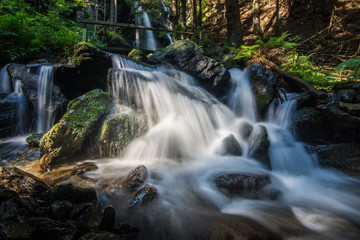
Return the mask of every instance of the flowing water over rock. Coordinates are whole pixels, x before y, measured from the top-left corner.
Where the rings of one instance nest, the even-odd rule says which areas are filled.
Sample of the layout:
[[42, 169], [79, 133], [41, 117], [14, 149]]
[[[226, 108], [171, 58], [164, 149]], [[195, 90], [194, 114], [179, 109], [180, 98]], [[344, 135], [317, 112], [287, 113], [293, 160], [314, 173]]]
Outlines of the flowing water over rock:
[[[113, 159], [97, 161], [98, 170], [88, 175], [100, 179], [111, 179], [126, 175], [133, 169], [140, 165], [146, 166], [148, 173], [144, 183], [153, 193], [149, 195], [150, 204], [128, 209], [130, 200], [125, 190], [114, 188], [109, 191], [100, 188], [102, 200], [110, 202], [117, 208], [118, 217], [140, 227], [139, 239], [216, 239], [220, 236], [211, 234], [223, 224], [227, 223], [239, 232], [227, 230], [220, 230], [232, 238], [246, 235], [246, 229], [253, 229], [253, 239], [266, 239], [261, 237], [261, 231], [257, 232], [257, 223], [286, 239], [357, 239], [360, 235], [360, 198], [359, 181], [338, 172], [322, 169], [318, 166], [316, 156], [308, 155], [303, 144], [295, 141], [289, 130], [291, 123], [289, 119], [294, 109], [295, 100], [271, 108], [267, 122], [257, 122], [253, 99], [248, 86], [246, 74], [238, 69], [231, 70], [234, 87], [230, 94], [229, 107], [218, 101], [199, 86], [190, 76], [178, 71], [159, 67], [154, 69], [135, 64], [131, 64], [126, 60], [114, 56], [114, 68], [111, 72], [109, 86], [116, 102], [144, 110], [147, 116], [148, 132], [130, 143], [121, 155]], [[146, 194], [144, 187], [136, 194]]]
[[[140, 47], [141, 49], [152, 50], [156, 50], [157, 48], [157, 41], [152, 30], [139, 30], [140, 38]], [[139, 6], [139, 11], [142, 11], [142, 15], [141, 18], [136, 19], [136, 23], [137, 25], [141, 25], [147, 27], [152, 27], [150, 19], [146, 11], [142, 10], [141, 6], [140, 8]]]
[[7, 71], [7, 67], [10, 65], [8, 64], [1, 68], [0, 73], [0, 93], [7, 93], [11, 92], [11, 85], [8, 72]]

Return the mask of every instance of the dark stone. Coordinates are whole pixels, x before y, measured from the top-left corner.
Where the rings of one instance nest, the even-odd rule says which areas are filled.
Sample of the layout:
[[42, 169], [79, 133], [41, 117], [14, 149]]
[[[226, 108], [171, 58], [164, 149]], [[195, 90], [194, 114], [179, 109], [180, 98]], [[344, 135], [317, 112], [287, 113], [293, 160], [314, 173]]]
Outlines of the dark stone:
[[97, 233], [87, 233], [80, 238], [79, 240], [120, 240], [123, 238], [121, 238], [115, 234], [110, 232], [99, 232]]
[[264, 66], [255, 63], [248, 67], [249, 74], [250, 80], [255, 97], [256, 104], [257, 108], [261, 115], [264, 115], [273, 99], [276, 97], [276, 86], [278, 81], [273, 73], [269, 70], [267, 70]]
[[297, 137], [303, 141], [312, 141], [313, 139], [317, 139], [320, 135], [326, 136], [327, 134], [324, 128], [323, 127], [324, 123], [320, 112], [314, 108], [310, 107], [305, 107], [298, 110], [294, 113], [292, 117], [293, 125]]
[[268, 136], [266, 128], [264, 126], [258, 125], [260, 126], [255, 127], [253, 131], [249, 140], [250, 143], [249, 148], [249, 158], [251, 158], [257, 160], [263, 164], [267, 167], [271, 169], [271, 164], [270, 159], [268, 154], [268, 150], [270, 146], [270, 141], [268, 140]]
[[157, 189], [153, 186], [146, 184], [148, 185], [146, 185], [136, 193], [132, 201], [130, 201], [130, 208], [144, 205], [155, 200], [158, 196], [158, 194]]
[[40, 134], [33, 133], [28, 137], [26, 139], [26, 143], [27, 143], [29, 147], [36, 148], [38, 148], [40, 143], [40, 141], [43, 135], [42, 133]]
[[340, 102], [339, 105], [339, 107], [343, 109], [348, 113], [355, 116], [360, 117], [360, 103], [348, 103]]
[[102, 203], [91, 203], [93, 204], [86, 205], [82, 208], [79, 208], [83, 211], [79, 211], [78, 214], [71, 213], [75, 218], [77, 214], [79, 216], [74, 220], [79, 220], [81, 227], [86, 231], [96, 232], [104, 230], [105, 231], [111, 231], [114, 226], [115, 216], [115, 212], [114, 208], [110, 205]]
[[115, 234], [128, 236], [129, 235], [136, 235], [139, 231], [139, 229], [135, 226], [130, 224], [124, 223], [119, 223], [115, 225], [113, 231]]
[[263, 189], [266, 185], [270, 184], [270, 176], [263, 174], [241, 173], [227, 173], [223, 174], [220, 174], [215, 177], [214, 181], [217, 187], [220, 188], [226, 189], [229, 193], [234, 194], [238, 194], [244, 197], [253, 198], [257, 198], [259, 194]]
[[63, 201], [57, 200], [50, 205], [51, 210], [52, 210], [54, 220], [55, 219], [66, 219], [69, 215], [71, 211], [73, 206], [71, 202], [69, 201]]
[[199, 83], [206, 89], [218, 97], [226, 96], [225, 95], [230, 84], [230, 73], [218, 62], [208, 57], [204, 56], [203, 52], [195, 43], [188, 40], [179, 40], [161, 50], [159, 50], [150, 55], [148, 61], [153, 64], [159, 64], [164, 62], [168, 62], [178, 68], [196, 77]]
[[234, 136], [234, 135], [231, 134], [223, 140], [222, 145], [223, 145], [222, 150], [222, 155], [226, 155], [241, 156], [242, 154], [242, 150], [240, 145]]
[[14, 191], [6, 189], [4, 189], [0, 188], [0, 203], [7, 200], [14, 198], [18, 198], [18, 194]]
[[114, 181], [116, 182], [112, 185], [116, 188], [124, 189], [129, 190], [133, 190], [139, 187], [143, 184], [146, 179], [148, 175], [148, 173], [147, 169], [144, 165], [140, 165], [133, 170], [131, 171], [119, 181]]
[[23, 171], [15, 167], [0, 167], [0, 186], [7, 189], [14, 191], [22, 197], [29, 196], [37, 198], [46, 200], [51, 198], [54, 188], [37, 177], [29, 173]]
[[249, 139], [253, 130], [253, 126], [249, 123], [244, 121], [244, 122], [241, 123], [241, 125], [239, 125], [238, 131], [240, 135], [244, 140], [249, 141]]
[[0, 208], [0, 218], [4, 220], [5, 219], [16, 219], [18, 215], [19, 211], [19, 207], [16, 199], [11, 199], [1, 203]]
[[96, 191], [92, 188], [82, 188], [76, 187], [70, 184], [64, 184], [66, 185], [61, 185], [57, 187], [55, 192], [54, 193], [54, 199], [61, 200], [66, 200], [71, 202], [72, 203], [76, 204], [80, 203], [97, 201], [97, 196]]
[[4, 221], [0, 221], [0, 228], [6, 236], [5, 240], [6, 239], [32, 239], [33, 234], [35, 230], [34, 226], [31, 225], [26, 223], [21, 223], [17, 221], [13, 220], [2, 220]]
[[342, 101], [346, 103], [352, 103], [355, 99], [356, 95], [356, 91], [353, 89], [342, 89], [338, 91], [337, 90], [337, 94], [339, 94]]

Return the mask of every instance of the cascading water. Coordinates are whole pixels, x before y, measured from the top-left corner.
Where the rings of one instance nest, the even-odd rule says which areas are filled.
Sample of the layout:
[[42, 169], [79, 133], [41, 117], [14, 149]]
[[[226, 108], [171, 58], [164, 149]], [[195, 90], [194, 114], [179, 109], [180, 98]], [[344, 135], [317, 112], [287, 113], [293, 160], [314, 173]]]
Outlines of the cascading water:
[[53, 66], [41, 66], [38, 84], [38, 89], [37, 112], [37, 133], [42, 133], [46, 132], [53, 126], [54, 122], [54, 110], [52, 104], [52, 99], [53, 77]]
[[16, 99], [17, 105], [17, 116], [18, 122], [16, 126], [15, 133], [14, 135], [22, 135], [26, 133], [27, 119], [27, 101], [23, 93], [21, 86], [21, 81], [16, 79], [14, 89], [15, 90], [13, 94], [14, 94]]
[[7, 71], [7, 67], [10, 65], [8, 64], [1, 68], [0, 73], [0, 93], [10, 93], [11, 91], [11, 87], [9, 75]]
[[[230, 108], [221, 103], [197, 85], [188, 75], [171, 69], [161, 68], [147, 68], [113, 56], [115, 69], [112, 70], [111, 89], [116, 102], [141, 109], [146, 113], [148, 120], [148, 133], [132, 142], [119, 158], [98, 161], [99, 170], [89, 174], [102, 179], [124, 175], [131, 169], [141, 164], [146, 165], [150, 173], [146, 183], [153, 185], [158, 189], [159, 197], [152, 207], [129, 213], [127, 209], [121, 209], [119, 218], [125, 217], [138, 223], [143, 221], [145, 225], [158, 226], [154, 229], [145, 228], [144, 234], [153, 234], [153, 239], [169, 239], [170, 234], [175, 239], [191, 239], [202, 231], [210, 231], [211, 226], [209, 216], [219, 216], [219, 212], [229, 214], [236, 220], [238, 216], [244, 216], [253, 220], [281, 235], [286, 239], [356, 239], [359, 235], [357, 227], [360, 223], [360, 192], [357, 187], [359, 181], [341, 174], [322, 169], [317, 166], [316, 158], [308, 154], [301, 143], [296, 142], [288, 130], [292, 107], [285, 106], [293, 103], [289, 101], [269, 113], [269, 122], [256, 122], [256, 118], [253, 108], [253, 96], [247, 96], [249, 89], [245, 73], [237, 69], [231, 70], [234, 87], [229, 97]], [[265, 188], [270, 192], [277, 193], [275, 197], [253, 199], [230, 195], [216, 187], [214, 183], [215, 176], [225, 173], [239, 173], [268, 175], [272, 183]], [[247, 149], [251, 148], [251, 138], [256, 139], [256, 131], [265, 125], [270, 143], [269, 156], [273, 170], [270, 170], [254, 159], [250, 158]], [[225, 139], [231, 135], [243, 150], [239, 157], [226, 153]], [[113, 193], [106, 200], [118, 205], [120, 194]], [[252, 129], [252, 134], [246, 136], [242, 133], [245, 125]]]
[[[157, 43], [156, 39], [152, 30], [141, 30], [139, 31], [140, 37], [140, 47], [141, 49], [152, 50], [156, 50], [157, 48]], [[136, 19], [136, 24], [138, 25], [142, 25], [146, 27], [152, 27], [150, 19], [146, 11], [142, 10], [141, 6], [140, 8], [139, 6], [139, 11], [142, 11], [142, 15], [141, 18]]]

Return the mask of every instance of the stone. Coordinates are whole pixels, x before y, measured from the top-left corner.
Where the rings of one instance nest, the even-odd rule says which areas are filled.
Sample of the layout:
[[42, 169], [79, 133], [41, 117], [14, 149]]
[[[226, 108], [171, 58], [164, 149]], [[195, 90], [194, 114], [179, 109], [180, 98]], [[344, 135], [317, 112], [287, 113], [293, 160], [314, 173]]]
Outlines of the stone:
[[157, 189], [153, 186], [146, 184], [145, 186], [136, 193], [132, 201], [130, 201], [130, 205], [129, 206], [130, 208], [135, 207], [142, 206], [153, 201], [158, 197], [158, 193]]
[[29, 137], [26, 138], [26, 142], [29, 147], [34, 148], [38, 148], [40, 143], [41, 137], [42, 139], [43, 134], [32, 133]]
[[353, 89], [342, 89], [338, 91], [337, 90], [337, 94], [339, 94], [342, 101], [346, 103], [352, 103], [355, 99], [356, 95], [356, 91]]
[[222, 148], [221, 154], [224, 155], [241, 156], [242, 154], [242, 149], [240, 145], [234, 136], [234, 135], [231, 134], [225, 138], [222, 143], [223, 147]]
[[311, 140], [316, 139], [321, 135], [325, 136], [328, 134], [324, 131], [323, 124], [324, 124], [323, 120], [322, 115], [319, 111], [314, 108], [310, 107], [305, 107], [296, 111], [292, 116], [293, 126], [295, 130], [296, 136], [303, 141], [313, 141]]
[[241, 123], [238, 128], [239, 135], [246, 141], [249, 141], [249, 139], [253, 130], [253, 126], [249, 123], [244, 121], [244, 122]]
[[52, 165], [56, 163], [57, 160], [64, 158], [68, 158], [80, 152], [85, 141], [91, 138], [91, 134], [94, 134], [96, 127], [112, 106], [112, 97], [110, 93], [106, 93], [99, 89], [92, 90], [84, 95], [73, 100], [69, 103], [67, 111], [58, 123], [46, 134], [42, 137], [40, 144], [40, 150], [44, 155], [38, 163], [39, 171], [48, 171]]
[[267, 130], [264, 126], [258, 125], [260, 126], [256, 126], [252, 132], [249, 142], [250, 142], [249, 149], [249, 155], [248, 153], [249, 158], [255, 159], [256, 160], [260, 162], [265, 166], [271, 169], [271, 164], [268, 152], [270, 146], [270, 142], [268, 138]]
[[230, 85], [230, 74], [225, 67], [215, 60], [205, 56], [202, 50], [194, 42], [187, 40], [178, 40], [163, 49], [156, 51], [147, 58], [150, 64], [159, 64], [165, 62], [169, 63], [196, 77], [200, 85], [218, 97], [225, 96]]
[[61, 200], [65, 200], [69, 201], [74, 204], [78, 204], [80, 203], [97, 201], [97, 196], [96, 191], [92, 188], [84, 188], [76, 187], [70, 184], [66, 184], [64, 185], [59, 185], [54, 193], [54, 199]]
[[0, 167], [0, 186], [9, 190], [15, 191], [18, 195], [22, 197], [29, 196], [40, 199], [46, 200], [52, 197], [52, 193], [54, 192], [54, 187], [51, 186], [37, 177], [29, 173], [23, 171], [15, 167], [9, 166]]
[[266, 185], [270, 184], [270, 177], [265, 174], [241, 173], [226, 173], [215, 176], [214, 180], [216, 187], [226, 189], [229, 193], [234, 194], [238, 194], [243, 197], [253, 198], [257, 198], [259, 194], [263, 189]]
[[121, 238], [115, 234], [114, 233], [102, 231], [103, 232], [91, 233], [87, 233], [81, 237], [80, 238], [79, 240], [119, 240], [123, 239]]
[[255, 63], [248, 67], [250, 81], [254, 94], [257, 108], [261, 115], [263, 116], [268, 108], [273, 99], [276, 97], [276, 91], [277, 79], [273, 73], [269, 70], [268, 70], [263, 66]]
[[340, 102], [339, 105], [339, 107], [343, 109], [348, 113], [351, 115], [357, 116], [360, 117], [360, 103], [352, 103]]
[[14, 198], [18, 198], [18, 194], [14, 191], [7, 189], [0, 188], [0, 203], [7, 200]]
[[103, 203], [92, 203], [85, 207], [83, 213], [79, 215], [78, 219], [82, 228], [86, 229], [86, 231], [96, 232], [99, 231], [110, 231], [112, 230], [114, 226], [115, 216], [115, 211], [113, 207], [111, 205]]
[[19, 207], [17, 202], [15, 199], [11, 199], [6, 201], [5, 201], [1, 203], [0, 208], [0, 218], [3, 219], [16, 219], [19, 212]]
[[35, 230], [34, 226], [32, 226], [26, 223], [21, 223], [17, 221], [7, 219], [9, 220], [6, 220], [0, 221], [0, 229], [5, 233], [3, 234], [7, 237], [4, 239], [33, 239], [32, 237]]
[[116, 180], [112, 185], [113, 188], [118, 188], [128, 190], [132, 190], [136, 189], [142, 185], [145, 181], [148, 175], [148, 171], [146, 167], [144, 165], [140, 165], [133, 170], [131, 171], [125, 176], [119, 180]]
[[73, 206], [71, 202], [69, 201], [65, 201], [55, 200], [50, 206], [52, 213], [53, 219], [66, 219], [69, 215], [71, 211]]
[[117, 223], [114, 227], [113, 231], [115, 234], [128, 236], [131, 235], [136, 235], [139, 231], [139, 229], [135, 226], [131, 224], [123, 223]]

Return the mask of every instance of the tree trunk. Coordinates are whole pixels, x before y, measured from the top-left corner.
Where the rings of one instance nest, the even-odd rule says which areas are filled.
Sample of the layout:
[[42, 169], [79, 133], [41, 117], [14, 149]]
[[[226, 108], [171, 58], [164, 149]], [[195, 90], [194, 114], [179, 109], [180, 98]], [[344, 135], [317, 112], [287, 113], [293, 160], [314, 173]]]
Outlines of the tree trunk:
[[180, 1], [176, 0], [171, 1], [173, 2], [172, 9], [173, 20], [173, 24], [176, 25], [179, 23], [179, 2]]
[[253, 0], [253, 32], [258, 38], [263, 39], [263, 34], [260, 23], [260, 7], [259, 0]]
[[183, 31], [186, 31], [186, 0], [181, 0], [181, 24], [183, 28]]
[[198, 19], [198, 28], [201, 28], [202, 26], [202, 0], [199, 0], [199, 4]]
[[192, 31], [194, 32], [197, 26], [197, 9], [196, 0], [192, 0]]
[[279, 8], [280, 8], [279, 4], [279, 0], [276, 0], [276, 17], [275, 30], [276, 36], [279, 36], [280, 35], [279, 24]]
[[243, 44], [242, 27], [240, 15], [239, 3], [238, 0], [226, 0], [225, 2], [226, 8], [227, 28], [227, 40], [229, 45], [234, 47], [238, 47]]

